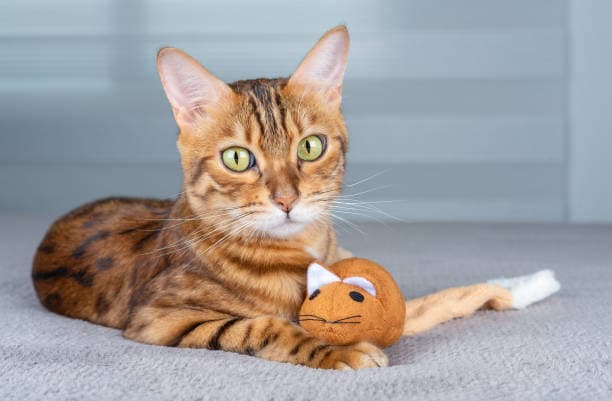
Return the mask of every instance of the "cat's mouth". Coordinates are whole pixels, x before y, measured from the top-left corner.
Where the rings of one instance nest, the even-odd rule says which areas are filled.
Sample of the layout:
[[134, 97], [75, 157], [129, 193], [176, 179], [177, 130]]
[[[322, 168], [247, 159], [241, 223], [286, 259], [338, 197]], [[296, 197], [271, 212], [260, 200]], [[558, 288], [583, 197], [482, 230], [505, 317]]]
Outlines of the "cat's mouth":
[[284, 238], [299, 234], [303, 230], [318, 217], [319, 212], [304, 205], [298, 205], [288, 213], [282, 211], [277, 208], [269, 208], [266, 213], [261, 215], [256, 224], [257, 229], [273, 237]]
[[287, 214], [284, 220], [278, 225], [279, 227], [285, 225], [302, 225], [305, 223], [295, 220], [297, 219], [293, 218], [288, 214]]
[[278, 223], [273, 227], [280, 227], [284, 225], [303, 224], [305, 224], [304, 223], [294, 216], [288, 213], [282, 217], [277, 219]]

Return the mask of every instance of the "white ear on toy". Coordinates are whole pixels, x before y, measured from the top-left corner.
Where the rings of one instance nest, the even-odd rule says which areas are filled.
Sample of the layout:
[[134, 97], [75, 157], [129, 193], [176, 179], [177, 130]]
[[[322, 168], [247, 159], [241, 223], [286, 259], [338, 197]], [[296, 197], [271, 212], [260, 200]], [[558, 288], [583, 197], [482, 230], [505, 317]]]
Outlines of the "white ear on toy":
[[309, 296], [315, 291], [320, 288], [328, 284], [335, 282], [340, 282], [341, 280], [338, 276], [326, 269], [321, 265], [315, 262], [314, 262], [309, 265], [307, 272], [307, 291]]
[[353, 277], [349, 277], [342, 280], [345, 283], [353, 285], [362, 288], [373, 296], [376, 297], [376, 290], [373, 284], [368, 280], [362, 277], [355, 276]]
[[362, 277], [355, 276], [342, 279], [321, 265], [315, 262], [308, 266], [307, 275], [307, 291], [309, 296], [318, 289], [326, 285], [336, 282], [342, 282], [356, 286], [361, 288], [376, 298], [376, 290], [372, 282]]

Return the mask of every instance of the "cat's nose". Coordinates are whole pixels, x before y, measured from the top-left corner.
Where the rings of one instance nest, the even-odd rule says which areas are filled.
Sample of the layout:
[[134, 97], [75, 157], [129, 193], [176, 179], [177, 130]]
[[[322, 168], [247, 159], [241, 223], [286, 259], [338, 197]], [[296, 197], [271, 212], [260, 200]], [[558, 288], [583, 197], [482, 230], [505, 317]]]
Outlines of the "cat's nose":
[[299, 197], [295, 194], [284, 194], [278, 195], [273, 197], [273, 200], [277, 206], [281, 208], [285, 213], [289, 213], [292, 209], [296, 202]]

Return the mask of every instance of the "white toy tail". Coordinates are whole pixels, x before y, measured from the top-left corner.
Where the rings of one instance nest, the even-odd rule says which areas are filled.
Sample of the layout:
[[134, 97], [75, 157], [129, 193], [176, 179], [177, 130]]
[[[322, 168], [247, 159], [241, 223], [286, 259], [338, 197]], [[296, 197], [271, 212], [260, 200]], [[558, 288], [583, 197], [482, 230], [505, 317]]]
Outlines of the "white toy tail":
[[560, 290], [560, 284], [555, 278], [553, 270], [542, 270], [530, 275], [521, 276], [513, 278], [500, 278], [488, 281], [489, 284], [497, 285], [510, 291], [513, 299], [512, 307], [516, 309], [521, 309], [540, 301]]

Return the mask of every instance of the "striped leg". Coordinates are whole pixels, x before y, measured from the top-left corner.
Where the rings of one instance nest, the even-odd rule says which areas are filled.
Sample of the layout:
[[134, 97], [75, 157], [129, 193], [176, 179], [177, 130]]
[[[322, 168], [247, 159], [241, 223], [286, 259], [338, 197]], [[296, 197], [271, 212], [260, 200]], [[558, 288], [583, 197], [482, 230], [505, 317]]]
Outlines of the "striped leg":
[[138, 309], [124, 332], [124, 336], [139, 342], [170, 346], [203, 348], [241, 353], [255, 356], [274, 361], [303, 365], [315, 368], [332, 369], [358, 369], [388, 365], [387, 358], [381, 350], [373, 345], [364, 342], [347, 346], [337, 346], [324, 343], [306, 333], [303, 329], [287, 320], [272, 316], [264, 316], [253, 318], [241, 318], [204, 310], [172, 308], [143, 307]]

